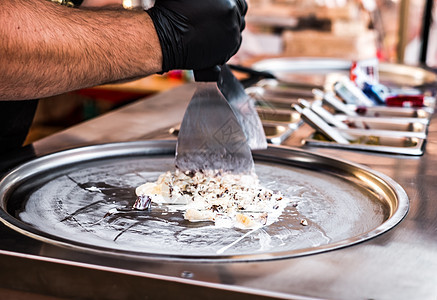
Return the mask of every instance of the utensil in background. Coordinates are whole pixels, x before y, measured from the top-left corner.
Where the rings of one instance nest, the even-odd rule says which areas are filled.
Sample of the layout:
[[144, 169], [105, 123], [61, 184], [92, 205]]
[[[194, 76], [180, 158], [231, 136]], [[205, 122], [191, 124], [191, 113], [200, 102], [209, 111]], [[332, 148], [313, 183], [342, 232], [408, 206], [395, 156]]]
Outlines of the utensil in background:
[[312, 127], [323, 134], [328, 138], [340, 144], [349, 144], [349, 142], [336, 128], [332, 127], [328, 124], [321, 118], [317, 114], [313, 112], [309, 106], [307, 101], [303, 99], [299, 99], [299, 104], [294, 104], [293, 107], [296, 111], [300, 113], [303, 120]]
[[349, 78], [345, 77], [341, 77], [334, 85], [334, 90], [337, 96], [342, 99], [348, 104], [352, 104], [354, 105], [370, 107], [375, 105], [375, 103], [357, 86]]
[[[310, 104], [306, 100], [300, 99], [300, 103], [304, 102], [306, 107], [308, 107], [323, 120], [329, 125], [333, 126], [335, 128], [342, 130], [348, 130], [349, 126], [345, 123], [338, 119], [328, 111], [324, 109], [321, 105], [320, 101], [318, 100]], [[348, 134], [349, 133], [344, 132], [340, 132], [342, 136], [348, 140], [348, 141], [352, 141], [356, 139]]]
[[314, 101], [310, 106], [311, 110], [321, 117], [323, 119], [329, 124], [341, 129], [349, 129], [349, 126], [345, 123], [335, 117], [335, 116], [325, 109], [324, 109], [319, 101]]
[[175, 162], [177, 168], [184, 172], [192, 172], [210, 170], [237, 173], [249, 173], [253, 171], [254, 165], [252, 154], [245, 135], [238, 120], [231, 107], [218, 88], [217, 84], [220, 74], [220, 66], [213, 69], [194, 71], [197, 88], [188, 106], [183, 119], [178, 136], [176, 151]]
[[233, 74], [230, 68], [226, 64], [221, 67], [220, 77], [218, 83], [219, 89], [233, 110], [237, 119], [238, 120], [245, 135], [249, 146], [253, 150], [267, 149], [267, 143], [265, 134], [261, 120], [255, 108], [255, 102], [253, 98], [246, 93], [243, 86]]
[[[352, 117], [357, 117], [358, 113], [355, 111], [346, 106], [343, 102], [336, 97], [334, 93], [330, 92], [324, 92], [318, 89], [313, 89], [312, 91], [315, 96], [316, 97], [322, 99], [324, 103], [325, 103], [331, 107], [338, 112], [343, 113], [347, 116]], [[357, 121], [355, 124], [356, 128], [365, 129], [366, 129], [366, 124]]]
[[350, 109], [340, 100], [331, 92], [326, 92], [326, 93], [318, 89], [313, 89], [312, 91], [315, 96], [322, 99], [324, 102], [333, 108], [337, 111], [353, 117], [358, 115], [355, 111]]

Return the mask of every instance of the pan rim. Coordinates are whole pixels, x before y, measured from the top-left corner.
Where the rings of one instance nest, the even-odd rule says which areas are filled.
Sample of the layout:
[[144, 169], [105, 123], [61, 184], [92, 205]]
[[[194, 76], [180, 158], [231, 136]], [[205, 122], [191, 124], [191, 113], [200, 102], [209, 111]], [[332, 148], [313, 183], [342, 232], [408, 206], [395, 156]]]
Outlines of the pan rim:
[[199, 263], [248, 262], [273, 260], [307, 256], [339, 249], [362, 243], [389, 231], [402, 221], [408, 213], [409, 207], [409, 200], [407, 194], [399, 184], [389, 177], [368, 167], [326, 155], [317, 154], [309, 151], [290, 147], [269, 145], [268, 150], [253, 151], [254, 160], [285, 164], [308, 169], [319, 169], [324, 166], [330, 166], [331, 175], [340, 176], [353, 174], [357, 179], [366, 178], [391, 197], [396, 197], [396, 203], [387, 203], [390, 207], [390, 214], [384, 222], [375, 228], [358, 236], [315, 247], [257, 254], [227, 255], [174, 255], [150, 253], [122, 250], [106, 247], [95, 246], [58, 237], [31, 227], [13, 216], [7, 211], [8, 195], [22, 183], [26, 180], [48, 168], [55, 167], [57, 159], [66, 158], [69, 163], [90, 161], [95, 159], [119, 156], [164, 154], [169, 155], [174, 154], [176, 141], [172, 140], [151, 140], [143, 141], [112, 143], [88, 146], [61, 151], [36, 158], [13, 169], [4, 175], [0, 182], [0, 221], [9, 228], [19, 233], [41, 242], [83, 252], [102, 255], [144, 260], [194, 262]]

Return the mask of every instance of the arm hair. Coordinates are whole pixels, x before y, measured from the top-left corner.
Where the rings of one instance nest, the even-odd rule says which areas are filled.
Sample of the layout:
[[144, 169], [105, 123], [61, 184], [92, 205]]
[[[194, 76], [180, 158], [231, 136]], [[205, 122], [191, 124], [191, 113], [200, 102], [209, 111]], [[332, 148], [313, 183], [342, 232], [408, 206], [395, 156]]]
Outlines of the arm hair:
[[108, 9], [104, 10], [76, 9], [63, 6], [44, 0], [0, 0], [0, 100], [24, 100], [50, 96], [70, 91], [101, 84], [132, 79], [146, 76], [161, 71], [162, 55], [158, 38], [152, 22], [146, 12]]

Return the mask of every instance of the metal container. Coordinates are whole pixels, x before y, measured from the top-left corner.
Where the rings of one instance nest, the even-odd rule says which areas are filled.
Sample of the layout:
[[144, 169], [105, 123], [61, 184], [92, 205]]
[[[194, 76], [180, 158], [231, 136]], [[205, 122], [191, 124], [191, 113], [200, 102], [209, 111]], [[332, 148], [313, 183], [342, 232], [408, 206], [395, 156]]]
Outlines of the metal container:
[[255, 100], [255, 104], [259, 107], [263, 108], [280, 109], [291, 109], [292, 105], [298, 103], [298, 95], [292, 95], [284, 97], [285, 96], [271, 95], [266, 95], [263, 88], [258, 87], [251, 87], [246, 89], [246, 92]]
[[255, 110], [257, 110], [259, 116], [262, 121], [267, 121], [280, 123], [285, 124], [290, 127], [292, 128], [296, 128], [301, 121], [300, 115], [295, 111], [290, 108], [291, 109], [285, 110], [287, 109], [264, 108], [259, 107]]
[[422, 138], [426, 138], [427, 134], [427, 122], [422, 119], [416, 118], [389, 118], [357, 117], [350, 117], [343, 115], [336, 115], [336, 118], [347, 124], [351, 128], [356, 128], [364, 130], [369, 130], [377, 135], [379, 131], [380, 132], [384, 132], [385, 135], [392, 134], [396, 135], [399, 134], [406, 136], [412, 136]]
[[[319, 253], [355, 244], [382, 234], [400, 222], [407, 212], [409, 204], [407, 196], [401, 187], [387, 176], [358, 165], [296, 149], [274, 147], [255, 153], [257, 174], [264, 185], [281, 191], [292, 200], [278, 222], [254, 231], [229, 228], [216, 228], [209, 223], [190, 223], [184, 220], [181, 214], [169, 208], [153, 207], [151, 211], [134, 211], [129, 208], [135, 200], [134, 187], [146, 181], [156, 180], [157, 176], [173, 167], [175, 141], [150, 141], [100, 145], [69, 150], [42, 157], [21, 165], [7, 174], [0, 183], [1, 221], [7, 226], [20, 233], [37, 240], [59, 247], [64, 247], [85, 253], [145, 260], [207, 262], [258, 261], [279, 259]], [[308, 225], [301, 225], [304, 218]]]
[[[343, 130], [339, 129], [339, 131], [346, 133], [356, 139], [348, 144], [341, 144], [327, 140], [324, 136], [318, 133], [313, 133], [312, 135], [305, 139], [305, 144], [313, 146], [339, 148], [344, 149], [366, 151], [397, 154], [414, 155], [422, 155], [424, 151], [425, 139], [413, 136], [405, 136], [405, 134], [393, 132], [385, 135], [381, 135], [381, 132], [368, 130]], [[378, 132], [380, 135], [376, 135]]]
[[275, 122], [273, 122], [263, 121], [263, 126], [265, 134], [266, 134], [267, 142], [272, 144], [274, 145], [278, 145], [282, 144], [294, 131], [296, 129], [291, 127], [286, 124], [279, 124]]
[[424, 119], [425, 122], [428, 122], [433, 112], [433, 108], [418, 108], [396, 107], [377, 106], [371, 107], [356, 107], [352, 106], [352, 109], [356, 110], [356, 111], [360, 116], [369, 117], [373, 117], [377, 118], [381, 117], [385, 118], [389, 117], [398, 118], [411, 118]]
[[303, 86], [298, 84], [294, 84], [290, 82], [285, 83], [274, 79], [265, 79], [258, 82], [253, 86], [261, 88], [263, 92], [263, 96], [267, 98], [273, 97], [282, 98], [299, 98], [301, 97], [308, 98], [312, 97], [311, 86]]

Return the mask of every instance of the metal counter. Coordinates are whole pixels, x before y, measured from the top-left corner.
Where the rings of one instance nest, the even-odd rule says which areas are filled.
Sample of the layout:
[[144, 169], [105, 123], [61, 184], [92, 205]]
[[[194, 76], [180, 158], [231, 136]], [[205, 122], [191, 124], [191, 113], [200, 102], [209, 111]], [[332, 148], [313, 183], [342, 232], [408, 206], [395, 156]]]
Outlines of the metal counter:
[[[410, 199], [410, 210], [404, 220], [390, 231], [370, 240], [345, 248], [318, 254], [295, 258], [261, 262], [215, 263], [202, 263], [138, 261], [130, 259], [116, 259], [96, 254], [87, 254], [43, 243], [17, 233], [0, 224], [0, 290], [14, 290], [44, 296], [76, 298], [120, 299], [268, 299], [437, 299], [437, 190], [437, 124], [434, 117], [429, 125], [429, 134], [424, 155], [419, 157], [382, 154], [336, 149], [304, 147], [304, 149], [365, 165], [392, 178], [404, 188]], [[168, 129], [182, 121], [184, 111], [194, 91], [194, 85], [189, 84], [145, 99], [38, 141], [28, 150], [3, 159], [11, 164], [61, 150], [81, 146], [112, 142], [152, 139], [171, 139]], [[307, 137], [310, 130], [305, 124], [283, 143], [288, 146], [302, 147], [302, 138]]]

